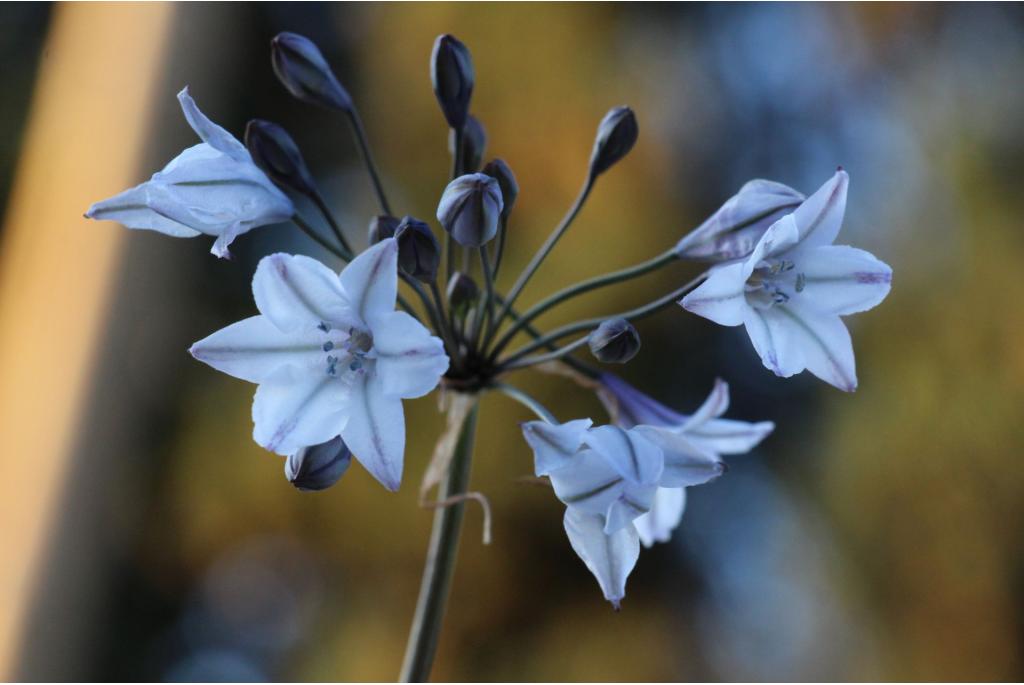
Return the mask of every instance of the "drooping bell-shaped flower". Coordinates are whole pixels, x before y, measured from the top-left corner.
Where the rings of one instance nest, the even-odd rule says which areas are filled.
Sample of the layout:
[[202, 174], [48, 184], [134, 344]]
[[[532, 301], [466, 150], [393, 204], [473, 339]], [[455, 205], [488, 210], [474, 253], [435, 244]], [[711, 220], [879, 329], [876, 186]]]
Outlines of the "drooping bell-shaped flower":
[[409, 314], [396, 310], [398, 245], [393, 238], [381, 241], [358, 256], [339, 275], [309, 257], [275, 254], [260, 260], [252, 284], [259, 314], [231, 325], [192, 345], [192, 356], [227, 374], [258, 384], [253, 406], [254, 440], [267, 449], [287, 456], [304, 447], [325, 442], [339, 434], [356, 459], [389, 490], [397, 490], [401, 482], [405, 439], [402, 399], [420, 397], [435, 388], [449, 364], [441, 342]]
[[706, 281], [679, 302], [687, 310], [726, 326], [744, 326], [764, 365], [778, 376], [789, 377], [806, 369], [837, 388], [852, 392], [857, 386], [854, 355], [849, 332], [840, 317], [871, 309], [886, 297], [891, 287], [892, 269], [866, 251], [833, 243], [840, 229], [846, 202], [848, 175], [842, 169], [790, 214], [781, 218], [766, 231], [749, 257], [742, 262], [713, 267]]
[[[681, 414], [665, 406], [613, 374], [604, 373], [599, 380], [604, 389], [598, 395], [617, 425], [628, 429], [643, 423], [650, 430], [658, 430], [674, 434], [677, 445], [690, 450], [695, 454], [713, 458], [723, 455], [740, 454], [750, 451], [774, 430], [773, 422], [748, 422], [719, 418], [727, 411], [729, 404], [729, 389], [727, 383], [717, 378], [708, 398], [693, 415]], [[681, 520], [685, 504], [685, 489], [660, 487], [655, 494], [650, 511], [633, 521], [643, 544], [649, 547], [655, 542], [666, 542]]]
[[204, 234], [216, 237], [211, 253], [219, 257], [228, 257], [228, 247], [237, 236], [257, 227], [289, 220], [294, 214], [294, 205], [254, 163], [246, 147], [225, 130], [208, 119], [197, 107], [186, 88], [179, 93], [178, 98], [187, 121], [203, 142], [185, 150], [147, 182], [91, 206], [85, 216], [91, 219], [116, 221], [129, 228], [152, 230], [175, 237], [194, 237]]
[[802, 194], [784, 184], [762, 179], [756, 179], [748, 182], [710, 217], [676, 244], [675, 253], [680, 258], [720, 262], [740, 259], [749, 255], [770, 226], [783, 216], [791, 212], [806, 199]]
[[491, 240], [497, 232], [499, 218], [503, 208], [502, 191], [496, 179], [481, 173], [462, 175], [450, 182], [443, 193], [437, 209], [437, 219], [448, 233], [461, 245], [469, 247], [479, 247]]

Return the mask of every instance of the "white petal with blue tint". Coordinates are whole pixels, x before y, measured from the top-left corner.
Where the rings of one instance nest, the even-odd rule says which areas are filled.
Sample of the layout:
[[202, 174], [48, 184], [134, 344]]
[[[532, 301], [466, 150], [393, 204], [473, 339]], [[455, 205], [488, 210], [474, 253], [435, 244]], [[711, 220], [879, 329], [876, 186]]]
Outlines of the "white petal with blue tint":
[[341, 282], [347, 298], [355, 313], [364, 321], [373, 326], [373, 316], [394, 311], [397, 294], [397, 242], [392, 238], [388, 238], [370, 247], [354, 259], [341, 273]]
[[335, 436], [345, 426], [347, 389], [340, 381], [325, 374], [300, 373], [289, 367], [284, 367], [262, 382], [257, 389], [252, 408], [255, 441], [265, 448], [283, 455], [290, 455], [300, 448], [325, 442]]
[[348, 420], [340, 435], [357, 460], [386, 488], [393, 491], [398, 490], [402, 479], [405, 439], [405, 424], [401, 399], [385, 395], [381, 378], [373, 373], [360, 373], [353, 376], [345, 412]]
[[672, 531], [680, 524], [685, 509], [686, 493], [685, 488], [658, 488], [650, 511], [633, 521], [641, 542], [646, 547], [650, 547], [657, 542], [666, 542], [670, 540]]
[[534, 453], [535, 475], [543, 476], [563, 467], [570, 465], [583, 444], [583, 436], [593, 423], [590, 419], [578, 419], [562, 424], [551, 424], [541, 421], [533, 421], [522, 424], [522, 430], [526, 441]]
[[800, 243], [805, 247], [809, 247], [832, 244], [840, 231], [846, 204], [849, 177], [845, 171], [839, 170], [823, 185], [793, 212], [792, 216], [799, 230]]
[[324, 375], [324, 334], [310, 328], [284, 333], [265, 317], [258, 315], [232, 324], [214, 333], [193, 345], [189, 351], [194, 357], [218, 370], [238, 378], [259, 384], [267, 379], [278, 369], [287, 366], [312, 374]]
[[564, 515], [564, 527], [574, 550], [597, 580], [605, 597], [617, 609], [625, 594], [625, 584], [639, 556], [639, 538], [635, 528], [631, 526], [625, 526], [611, 536], [604, 533], [605, 522], [603, 516], [587, 514], [569, 507]]
[[318, 261], [305, 256], [276, 253], [261, 259], [254, 275], [252, 289], [258, 310], [283, 331], [310, 329], [323, 324], [330, 328], [347, 329], [361, 324], [349, 305], [337, 274]]
[[891, 288], [892, 269], [871, 254], [863, 250], [847, 246], [829, 245], [802, 249], [794, 255], [794, 262], [798, 265], [802, 286], [800, 301], [822, 312], [840, 315], [848, 315], [872, 309], [886, 298]]
[[375, 370], [382, 380], [384, 394], [395, 397], [414, 398], [427, 394], [437, 386], [439, 379], [447, 370], [449, 362], [441, 340], [434, 336], [420, 323], [406, 312], [395, 311], [375, 317], [372, 330], [374, 350], [376, 357]]

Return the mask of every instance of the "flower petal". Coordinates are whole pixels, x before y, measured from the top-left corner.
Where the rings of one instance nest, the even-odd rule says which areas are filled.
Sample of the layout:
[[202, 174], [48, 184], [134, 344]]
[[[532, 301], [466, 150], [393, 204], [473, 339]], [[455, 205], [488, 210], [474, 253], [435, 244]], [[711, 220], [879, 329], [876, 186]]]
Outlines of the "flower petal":
[[685, 488], [662, 488], [658, 488], [655, 495], [653, 504], [649, 512], [633, 521], [641, 542], [645, 547], [650, 548], [656, 542], [666, 542], [670, 540], [672, 531], [680, 524], [685, 509], [686, 493]]
[[207, 118], [200, 110], [189, 93], [187, 85], [177, 96], [185, 117], [189, 124], [195, 132], [203, 141], [219, 151], [237, 160], [251, 162], [251, 158], [245, 146], [227, 131]]
[[525, 440], [534, 452], [535, 472], [536, 476], [543, 476], [570, 464], [582, 445], [584, 435], [593, 423], [590, 419], [579, 419], [560, 424], [551, 424], [541, 421], [526, 422], [521, 426]]
[[288, 365], [313, 372], [324, 364], [323, 335], [316, 331], [304, 329], [287, 333], [282, 332], [264, 316], [254, 316], [232, 324], [195, 343], [189, 350], [192, 356], [218, 370], [238, 378], [255, 383], [264, 382], [278, 369]]
[[693, 442], [682, 431], [650, 426], [639, 426], [634, 429], [663, 452], [664, 467], [658, 484], [663, 487], [679, 487], [699, 485], [714, 479], [724, 472], [725, 466], [717, 454]]
[[619, 474], [633, 483], [645, 485], [656, 483], [661, 476], [664, 460], [660, 449], [635, 430], [628, 431], [613, 425], [604, 425], [590, 430], [584, 436], [584, 443], [604, 458]]
[[719, 417], [729, 408], [729, 385], [720, 378], [716, 378], [711, 392], [702, 405], [682, 426], [682, 430], [687, 431], [698, 427], [709, 420]]
[[820, 188], [795, 210], [792, 215], [799, 230], [800, 243], [802, 247], [829, 245], [833, 243], [840, 230], [845, 210], [849, 176], [841, 168]]
[[672, 410], [634, 387], [616, 375], [607, 372], [601, 374], [599, 381], [605, 388], [597, 393], [599, 399], [614, 419], [615, 424], [627, 429], [639, 424], [670, 426], [682, 425], [686, 420], [686, 416]]
[[612, 535], [605, 535], [603, 517], [599, 515], [591, 515], [569, 507], [564, 515], [564, 527], [574, 550], [597, 580], [605, 597], [617, 610], [625, 594], [625, 585], [628, 577], [635, 565], [639, 555], [639, 538], [635, 528], [631, 526], [624, 527]]
[[802, 302], [824, 313], [847, 315], [872, 309], [885, 299], [891, 288], [892, 272], [891, 268], [866, 251], [848, 246], [827, 245], [800, 250], [795, 260], [802, 279], [803, 287], [798, 297]]
[[381, 241], [356, 257], [342, 272], [340, 277], [343, 288], [354, 312], [365, 322], [369, 324], [374, 317], [394, 310], [397, 296], [397, 243], [392, 237]]
[[127, 228], [153, 230], [174, 237], [198, 237], [200, 232], [158, 212], [148, 206], [147, 194], [148, 182], [117, 194], [110, 198], [93, 204], [86, 213], [86, 217], [97, 220], [108, 220], [117, 221]]
[[276, 253], [261, 259], [254, 274], [252, 287], [257, 307], [263, 315], [282, 331], [294, 331], [314, 328], [321, 323], [326, 323], [330, 328], [347, 329], [359, 323], [354, 316], [338, 276], [326, 266], [314, 259], [305, 256]]
[[549, 472], [549, 477], [557, 497], [566, 504], [592, 514], [605, 514], [609, 507], [623, 492], [625, 485], [623, 478], [605, 459], [592, 450], [586, 449], [578, 452], [569, 465]]
[[803, 305], [797, 300], [782, 304], [778, 304], [766, 310], [751, 308], [746, 325], [748, 333], [765, 366], [780, 376], [788, 377], [807, 369], [823, 380], [844, 391], [851, 392], [857, 388], [856, 371], [851, 339], [848, 331], [840, 318], [834, 314], [824, 314]]
[[750, 451], [773, 431], [775, 427], [774, 423], [769, 421], [753, 423], [735, 420], [723, 419], [712, 419], [695, 428], [689, 429], [685, 432], [686, 437], [695, 445], [700, 448], [718, 454], [741, 454]]
[[324, 374], [311, 375], [284, 366], [259, 385], [255, 395], [252, 411], [255, 441], [266, 449], [284, 455], [290, 455], [300, 448], [325, 442], [338, 434], [345, 422], [345, 386], [335, 378]]
[[449, 366], [449, 359], [445, 353], [442, 341], [431, 334], [421, 323], [404, 311], [392, 311], [375, 318], [372, 330], [376, 360], [376, 373], [382, 378], [384, 394], [404, 398], [415, 398], [425, 395], [434, 389]]
[[679, 303], [686, 310], [725, 326], [736, 326], [742, 324], [744, 319], [744, 312], [747, 307], [745, 296], [745, 282], [749, 275], [743, 262], [712, 267], [706, 280], [698, 287], [686, 295]]
[[383, 380], [375, 373], [356, 373], [349, 391], [347, 412], [348, 420], [341, 432], [342, 438], [352, 451], [355, 458], [388, 490], [397, 491], [401, 483], [403, 468], [405, 440], [405, 427], [403, 407], [400, 399], [386, 395], [383, 390]]
[[630, 527], [634, 520], [650, 511], [654, 501], [655, 494], [658, 488], [654, 486], [636, 486], [627, 484], [621, 494], [609, 506], [606, 512], [604, 532], [609, 535], [613, 534], [625, 527]]

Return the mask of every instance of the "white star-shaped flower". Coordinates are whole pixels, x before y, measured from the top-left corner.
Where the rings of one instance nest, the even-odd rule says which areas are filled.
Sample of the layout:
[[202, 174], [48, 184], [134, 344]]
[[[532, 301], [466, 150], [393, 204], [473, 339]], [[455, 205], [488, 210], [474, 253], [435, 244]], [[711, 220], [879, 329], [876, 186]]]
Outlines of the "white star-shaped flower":
[[840, 230], [846, 202], [848, 175], [841, 170], [790, 214], [781, 218], [764, 233], [751, 255], [743, 261], [714, 267], [703, 284], [682, 299], [680, 305], [692, 312], [726, 326], [743, 325], [765, 366], [779, 376], [789, 377], [806, 369], [823, 380], [845, 391], [855, 391], [857, 383], [854, 355], [849, 332], [840, 317], [871, 309], [886, 297], [891, 287], [892, 268], [862, 249], [832, 244]]
[[304, 447], [323, 443], [339, 434], [355, 457], [389, 490], [398, 490], [402, 475], [405, 429], [402, 399], [421, 397], [436, 387], [449, 362], [441, 341], [407, 313], [395, 310], [397, 291], [397, 246], [394, 239], [386, 239], [359, 255], [339, 275], [310, 257], [276, 254], [261, 259], [252, 282], [258, 315], [231, 325], [194, 344], [190, 351], [194, 357], [221, 371], [259, 385], [253, 405], [254, 439], [267, 449], [286, 456]]

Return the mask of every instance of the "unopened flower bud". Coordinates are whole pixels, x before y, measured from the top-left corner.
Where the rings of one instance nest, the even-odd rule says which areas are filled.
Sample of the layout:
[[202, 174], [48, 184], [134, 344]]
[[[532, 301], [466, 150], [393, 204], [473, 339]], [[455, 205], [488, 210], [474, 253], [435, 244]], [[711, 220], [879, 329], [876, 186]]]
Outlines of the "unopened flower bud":
[[496, 179], [501, 190], [503, 201], [502, 217], [507, 218], [513, 208], [519, 192], [519, 187], [516, 179], [511, 169], [505, 161], [501, 159], [494, 159], [484, 166], [482, 173]]
[[335, 484], [343, 475], [351, 463], [352, 454], [339, 436], [324, 443], [300, 449], [295, 453], [288, 457], [285, 463], [285, 476], [299, 491], [318, 491], [326, 489]]
[[296, 144], [289, 134], [280, 126], [271, 122], [257, 119], [249, 122], [245, 131], [245, 144], [255, 164], [276, 184], [310, 196], [316, 192], [315, 183]]
[[476, 302], [480, 294], [479, 288], [474, 280], [463, 272], [455, 272], [449, 281], [446, 294], [450, 311], [460, 318], [465, 314], [466, 310]]
[[400, 219], [387, 215], [379, 215], [370, 220], [368, 227], [368, 241], [370, 245], [374, 245], [382, 240], [393, 237], [400, 223]]
[[437, 210], [437, 218], [446, 231], [461, 245], [469, 247], [480, 247], [493, 238], [497, 230], [498, 220], [503, 208], [502, 192], [497, 180], [484, 174], [476, 173], [458, 177], [445, 188]]
[[606, 363], [625, 363], [631, 360], [638, 352], [641, 346], [641, 341], [638, 333], [634, 326], [626, 320], [621, 318], [614, 318], [602, 322], [589, 338], [588, 343], [592, 354], [599, 360]]
[[[467, 173], [476, 172], [480, 167], [486, 149], [487, 139], [486, 131], [480, 121], [473, 116], [469, 115], [463, 130], [461, 158], [461, 169]], [[454, 158], [456, 134], [453, 128], [449, 133], [449, 151]]]
[[621, 106], [609, 111], [600, 123], [592, 152], [590, 164], [591, 175], [595, 177], [605, 171], [625, 156], [633, 147], [638, 137], [638, 126], [634, 113], [629, 107]]
[[433, 47], [430, 70], [434, 92], [445, 118], [452, 129], [461, 129], [465, 126], [469, 110], [469, 106], [475, 80], [474, 70], [470, 53], [464, 44], [451, 35], [445, 34], [437, 38]]
[[307, 38], [291, 32], [281, 32], [271, 40], [272, 65], [276, 75], [289, 92], [299, 100], [331, 109], [351, 112], [353, 105], [350, 95], [339, 82], [317, 46]]
[[429, 283], [435, 280], [440, 260], [440, 246], [428, 224], [406, 215], [395, 230], [395, 238], [398, 244], [398, 265], [406, 273], [420, 281]]
[[779, 219], [795, 210], [806, 199], [802, 194], [784, 184], [762, 179], [755, 179], [747, 183], [702, 224], [679, 241], [675, 249], [676, 257], [717, 262], [741, 259], [749, 255], [770, 226]]

